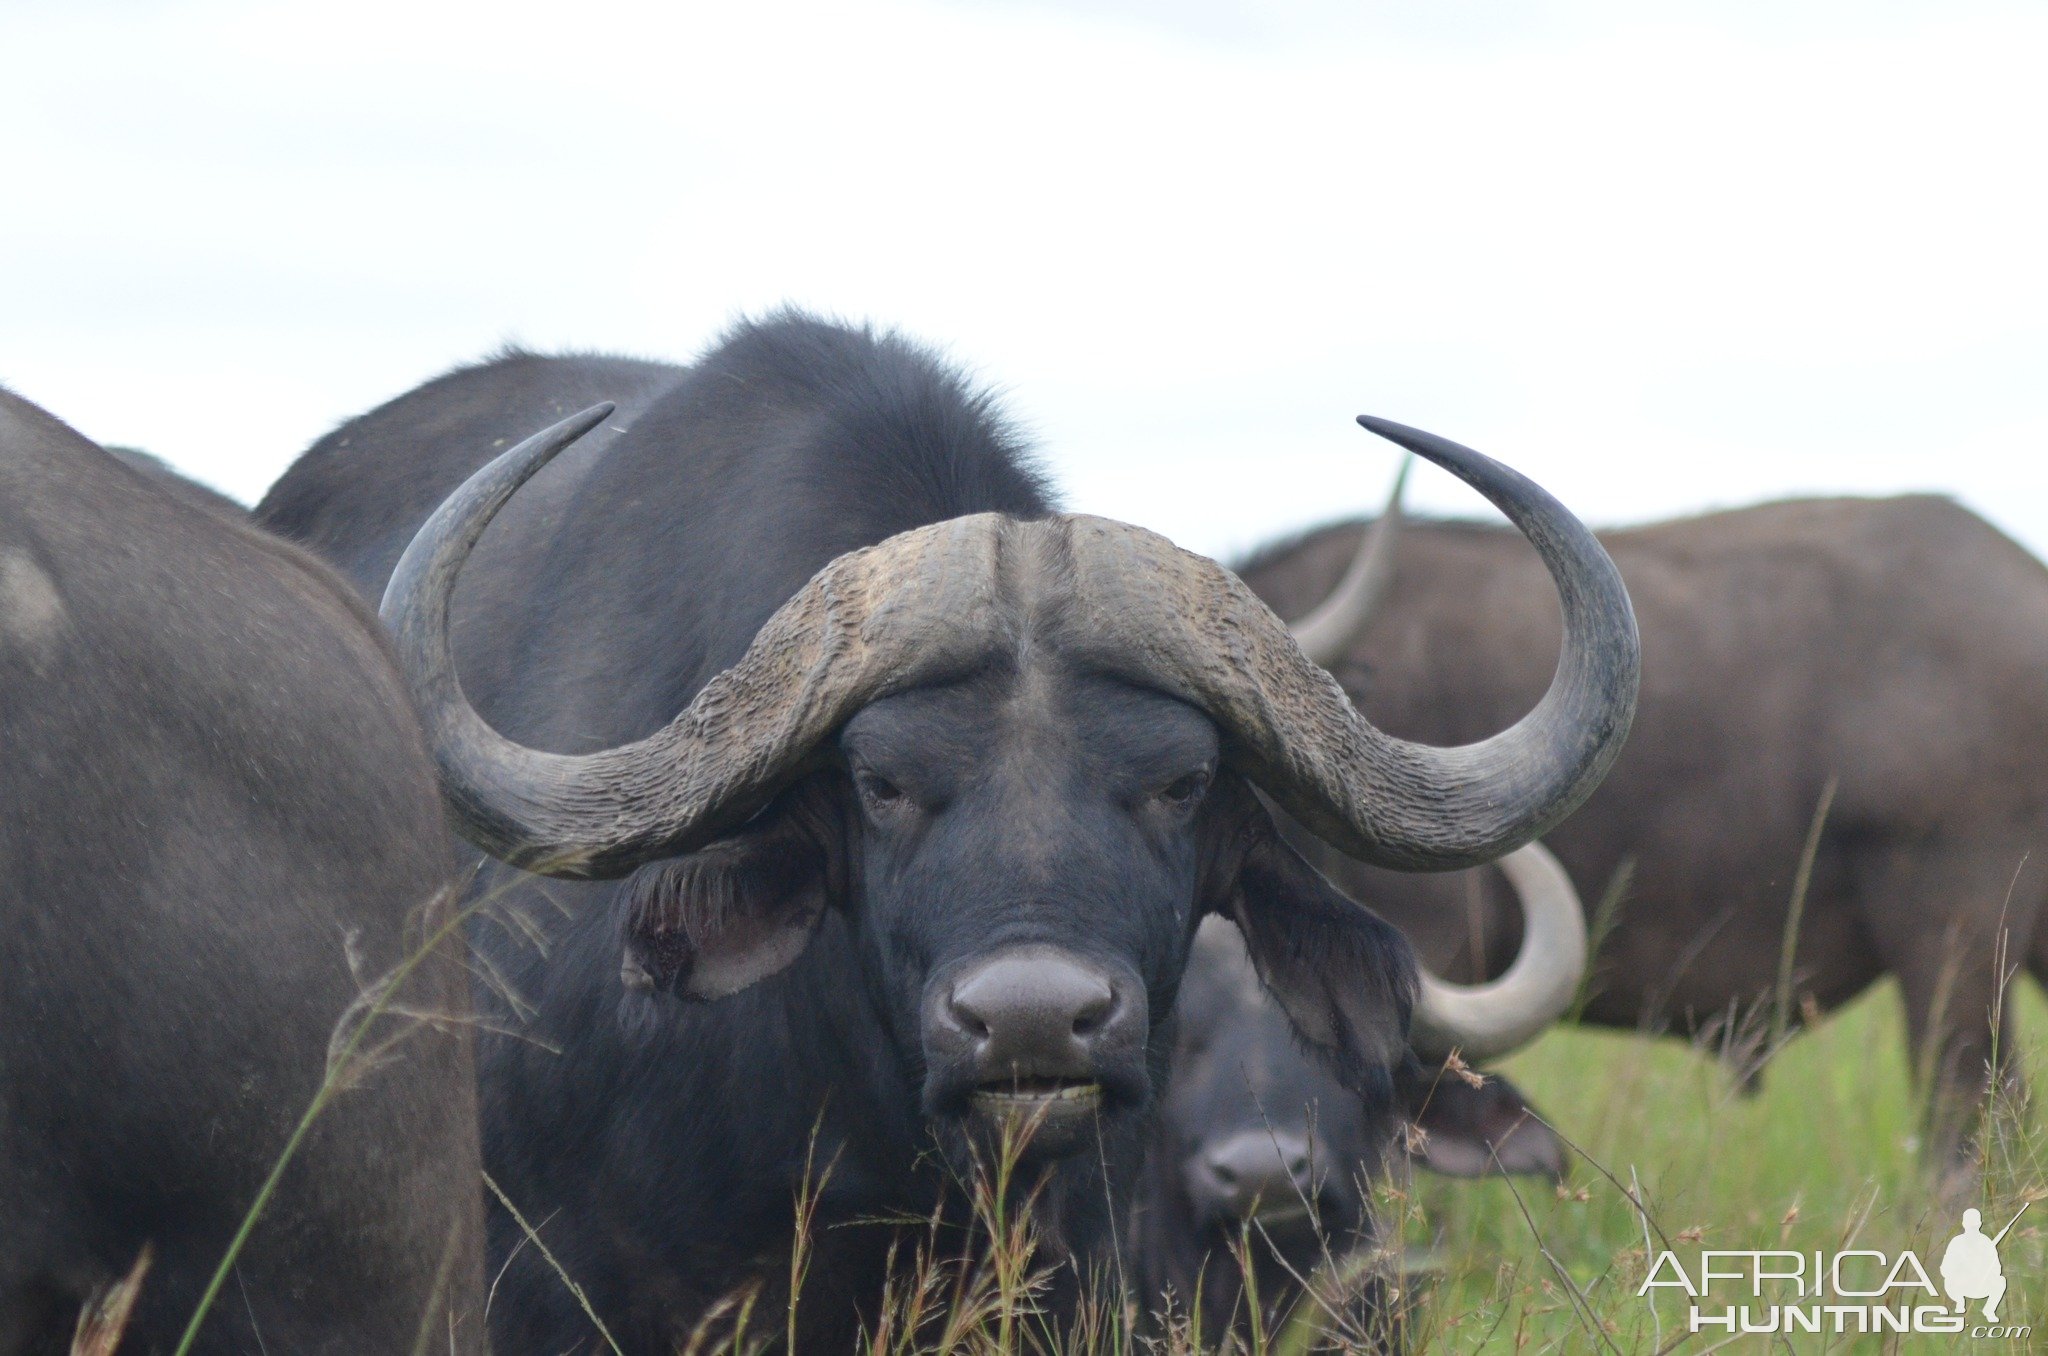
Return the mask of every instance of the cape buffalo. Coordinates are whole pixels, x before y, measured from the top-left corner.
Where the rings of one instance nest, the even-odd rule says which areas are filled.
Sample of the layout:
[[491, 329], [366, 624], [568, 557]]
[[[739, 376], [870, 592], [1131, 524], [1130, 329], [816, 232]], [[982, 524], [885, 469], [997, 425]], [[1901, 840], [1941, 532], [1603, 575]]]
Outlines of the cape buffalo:
[[[1773, 1030], [1842, 1004], [1888, 973], [1902, 986], [1915, 1070], [1931, 1080], [1937, 1162], [1947, 1157], [1995, 1059], [2011, 1049], [2010, 1009], [1999, 1001], [2003, 980], [2021, 966], [2048, 980], [2048, 930], [2037, 926], [2048, 891], [2041, 850], [2048, 813], [2048, 572], [2022, 549], [1952, 501], [1920, 497], [1789, 501], [1601, 534], [1639, 609], [1645, 660], [1636, 732], [1601, 790], [1545, 840], [1585, 893], [1597, 899], [1624, 872], [1628, 889], [1597, 956], [1585, 1021], [1716, 1036], [1753, 1066]], [[1391, 549], [1391, 574], [1362, 630], [1324, 635], [1320, 655], [1369, 719], [1406, 737], [1455, 743], [1502, 727], [1544, 686], [1559, 622], [1544, 571], [1511, 534], [1482, 525], [1407, 524]], [[1497, 889], [1462, 876], [1398, 877], [1309, 844], [1314, 859], [1346, 892], [1396, 922], [1441, 973], [1475, 981], [1511, 955], [1520, 925]], [[1357, 552], [1362, 525], [1337, 524], [1261, 554], [1243, 568], [1245, 580], [1283, 615], [1307, 615]], [[1814, 823], [1821, 823], [1784, 1002], [1778, 990], [1796, 874]]]
[[[1178, 998], [1175, 1052], [1141, 1187], [1133, 1232], [1147, 1294], [1171, 1296], [1184, 1309], [1197, 1304], [1205, 1333], [1249, 1332], [1254, 1293], [1267, 1331], [1278, 1331], [1302, 1302], [1303, 1281], [1313, 1276], [1320, 1292], [1304, 1320], [1363, 1344], [1390, 1338], [1396, 1314], [1374, 1303], [1384, 1265], [1370, 1255], [1376, 1241], [1369, 1190], [1388, 1172], [1389, 1127], [1369, 1120], [1356, 1100], [1301, 1049], [1283, 1014], [1262, 988], [1241, 936], [1226, 919], [1211, 917], [1200, 927]], [[1424, 1060], [1396, 1076], [1397, 1113], [1410, 1127], [1400, 1148], [1433, 1171], [1465, 1177], [1500, 1171], [1563, 1175], [1563, 1147], [1505, 1080], [1444, 1068], [1447, 1032], [1418, 1030], [1415, 1043]], [[1491, 1001], [1526, 1014], [1511, 1032], [1497, 1029], [1466, 1050], [1476, 1058], [1502, 1054], [1564, 1011], [1584, 970], [1584, 929], [1577, 898], [1555, 860], [1533, 843], [1502, 860], [1527, 922], [1525, 946]]]
[[[1169, 1052], [1162, 1031], [1199, 918], [1229, 912], [1296, 1028], [1368, 1110], [1388, 1105], [1415, 981], [1400, 937], [1335, 892], [1278, 839], [1253, 786], [1353, 854], [1394, 867], [1448, 867], [1498, 856], [1561, 818], [1598, 779], [1626, 731], [1636, 653], [1625, 593], [1589, 534], [1535, 485], [1474, 453], [1395, 425], [1381, 430], [1451, 467], [1521, 521], [1554, 567], [1569, 608], [1564, 661], [1542, 704], [1499, 741], [1447, 751], [1391, 741], [1369, 726], [1232, 574], [1147, 532], [1063, 513], [987, 399], [908, 342], [788, 315], [741, 326], [695, 366], [517, 353], [443, 377], [329, 434], [272, 489], [260, 518], [331, 557], [384, 608], [426, 719], [459, 830], [489, 853], [554, 881], [503, 871], [485, 883], [515, 916], [476, 935], [508, 1032], [483, 1044], [486, 1167], [625, 1350], [666, 1350], [724, 1294], [757, 1282], [762, 1312], [784, 1313], [798, 1190], [817, 1172], [810, 1271], [795, 1321], [802, 1350], [842, 1350], [881, 1297], [896, 1221], [959, 1208], [980, 1145], [1007, 1123], [1039, 1122], [1026, 1166], [1044, 1256], [1071, 1259], [1064, 1283], [1105, 1265]], [[505, 1269], [492, 1328], [504, 1349], [558, 1352], [595, 1340], [576, 1299], [507, 1212], [493, 1218], [493, 1256]]]
[[[452, 866], [431, 765], [375, 619], [341, 580], [307, 554], [121, 463], [21, 398], [0, 392], [0, 902], [0, 1354], [65, 1352], [87, 1296], [151, 1253], [121, 1351], [170, 1352], [325, 1072], [336, 1026], [370, 985], [409, 955]], [[219, 1353], [483, 1350], [482, 1220], [470, 1043], [460, 1027], [418, 1029], [398, 1014], [459, 1018], [467, 987], [459, 965], [426, 959], [364, 1035], [383, 1060], [344, 1066], [354, 1080], [304, 1139], [203, 1327], [195, 1350]]]

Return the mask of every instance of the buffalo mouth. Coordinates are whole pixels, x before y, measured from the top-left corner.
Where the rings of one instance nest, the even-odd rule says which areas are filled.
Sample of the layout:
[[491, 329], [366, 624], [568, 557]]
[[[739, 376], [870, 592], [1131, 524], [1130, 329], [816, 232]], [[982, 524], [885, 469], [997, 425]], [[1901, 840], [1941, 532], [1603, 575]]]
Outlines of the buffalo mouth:
[[1232, 1234], [1244, 1225], [1276, 1232], [1289, 1232], [1316, 1225], [1332, 1203], [1322, 1191], [1307, 1195], [1301, 1187], [1276, 1185], [1251, 1200], [1235, 1206], [1221, 1203], [1211, 1205], [1201, 1213], [1206, 1227]]
[[968, 1101], [973, 1117], [989, 1133], [1015, 1136], [1035, 1153], [1064, 1153], [1078, 1146], [1102, 1109], [1105, 1093], [1100, 1081], [1080, 1078], [1041, 1077], [1004, 1079], [980, 1084], [970, 1091]]
[[1092, 1079], [1062, 1078], [1004, 1079], [978, 1086], [970, 1094], [970, 1100], [977, 1111], [1055, 1113], [1069, 1108], [1091, 1112], [1099, 1107], [1103, 1094], [1102, 1084]]
[[1290, 1230], [1314, 1222], [1318, 1213], [1313, 1203], [1294, 1193], [1285, 1193], [1270, 1199], [1262, 1198], [1249, 1216], [1250, 1220], [1265, 1228]]
[[1296, 1191], [1276, 1191], [1274, 1195], [1261, 1197], [1256, 1204], [1243, 1211], [1217, 1210], [1208, 1213], [1203, 1222], [1205, 1232], [1214, 1240], [1226, 1244], [1248, 1229], [1252, 1236], [1285, 1253], [1347, 1233], [1346, 1212], [1321, 1193], [1306, 1199]]
[[1345, 1213], [1323, 1198], [1305, 1199], [1300, 1194], [1290, 1193], [1283, 1197], [1261, 1202], [1248, 1221], [1254, 1233], [1261, 1235], [1277, 1248], [1291, 1250], [1313, 1241], [1318, 1243], [1326, 1236], [1338, 1236], [1346, 1231], [1340, 1217]]

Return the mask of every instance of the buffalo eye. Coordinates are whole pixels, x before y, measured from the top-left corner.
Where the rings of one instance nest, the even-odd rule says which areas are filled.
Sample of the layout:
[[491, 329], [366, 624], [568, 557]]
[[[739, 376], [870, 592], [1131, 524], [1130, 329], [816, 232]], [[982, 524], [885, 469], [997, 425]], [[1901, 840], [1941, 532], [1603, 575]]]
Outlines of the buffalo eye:
[[864, 769], [855, 774], [856, 785], [863, 806], [872, 814], [884, 814], [894, 811], [903, 804], [905, 797], [902, 790], [885, 778]]
[[1211, 773], [1204, 769], [1189, 773], [1173, 781], [1157, 793], [1160, 799], [1174, 808], [1183, 809], [1189, 808], [1199, 801], [1210, 785]]

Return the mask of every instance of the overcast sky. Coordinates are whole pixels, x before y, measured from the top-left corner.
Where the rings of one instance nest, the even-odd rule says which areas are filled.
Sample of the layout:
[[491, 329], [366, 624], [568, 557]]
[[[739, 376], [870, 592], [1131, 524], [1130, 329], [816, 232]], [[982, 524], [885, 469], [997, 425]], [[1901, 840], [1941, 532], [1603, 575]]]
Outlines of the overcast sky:
[[[507, 341], [689, 359], [732, 318], [786, 301], [897, 327], [938, 344], [996, 386], [1040, 441], [1073, 507], [1142, 522], [1213, 553], [1377, 502], [1396, 459], [1350, 421], [1365, 411], [1428, 427], [1510, 461], [1597, 523], [1636, 521], [1792, 493], [1948, 490], [2048, 554], [2048, 4], [1739, 0], [1685, 6], [1529, 0], [1279, 3], [1227, 0], [651, 4], [354, 0], [346, 5], [4, 0], [0, 24], [0, 381], [104, 441], [139, 445], [247, 501], [332, 424]], [[1415, 485], [1423, 507], [1465, 512], [1474, 500], [1435, 471]]]

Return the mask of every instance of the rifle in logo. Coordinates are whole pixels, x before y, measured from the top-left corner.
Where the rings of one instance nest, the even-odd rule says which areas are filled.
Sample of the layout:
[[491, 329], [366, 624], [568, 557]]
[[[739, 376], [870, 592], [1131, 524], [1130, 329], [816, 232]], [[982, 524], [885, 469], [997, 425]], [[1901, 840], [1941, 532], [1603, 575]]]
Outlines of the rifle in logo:
[[1997, 1323], [1997, 1307], [2005, 1294], [2006, 1285], [1997, 1248], [2032, 1202], [2028, 1201], [1997, 1236], [1987, 1238], [1981, 1231], [1982, 1213], [1974, 1208], [1964, 1211], [1962, 1231], [1947, 1244], [1940, 1267], [1944, 1290], [1958, 1313], [1965, 1312], [1969, 1300], [1984, 1300], [1983, 1315], [1987, 1322]]

